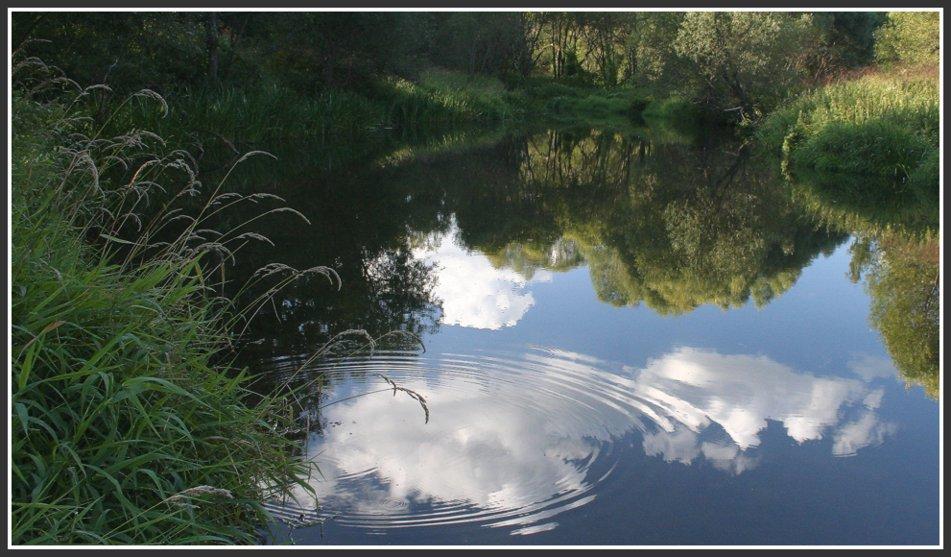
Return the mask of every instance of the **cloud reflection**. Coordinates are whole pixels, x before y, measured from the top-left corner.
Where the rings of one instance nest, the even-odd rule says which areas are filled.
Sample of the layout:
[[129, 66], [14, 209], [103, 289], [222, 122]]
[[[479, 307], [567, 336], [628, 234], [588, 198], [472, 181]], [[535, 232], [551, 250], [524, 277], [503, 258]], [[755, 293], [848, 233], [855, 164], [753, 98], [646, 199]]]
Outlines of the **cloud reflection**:
[[491, 330], [514, 326], [535, 303], [534, 297], [525, 287], [530, 283], [552, 281], [552, 274], [547, 271], [537, 271], [530, 280], [513, 270], [495, 268], [486, 256], [460, 247], [455, 240], [457, 228], [453, 226], [449, 233], [435, 239], [434, 245], [415, 249], [413, 255], [429, 264], [435, 264], [437, 277], [433, 295], [442, 301], [443, 324]]
[[[770, 422], [781, 424], [788, 436], [800, 443], [830, 439], [832, 455], [845, 456], [884, 441], [896, 428], [876, 415], [883, 393], [859, 378], [823, 377], [795, 370], [763, 356], [729, 355], [693, 348], [679, 348], [636, 369], [626, 368], [617, 373], [603, 371], [607, 365], [592, 358], [563, 351], [529, 352], [518, 359], [445, 357], [441, 359], [396, 361], [381, 364], [399, 384], [419, 392], [428, 402], [432, 419], [424, 425], [418, 405], [410, 398], [376, 393], [327, 407], [323, 418], [331, 427], [311, 440], [307, 451], [316, 457], [326, 479], [313, 484], [323, 505], [358, 516], [385, 515], [393, 519], [372, 521], [375, 526], [471, 520], [488, 512], [494, 524], [538, 524], [567, 508], [583, 504], [596, 496], [597, 476], [611, 467], [612, 443], [638, 429], [646, 455], [686, 465], [702, 461], [728, 474], [741, 474], [757, 466], [761, 437]], [[373, 389], [346, 373], [334, 381], [354, 391]], [[435, 508], [432, 515], [416, 516], [413, 510], [423, 504]]]

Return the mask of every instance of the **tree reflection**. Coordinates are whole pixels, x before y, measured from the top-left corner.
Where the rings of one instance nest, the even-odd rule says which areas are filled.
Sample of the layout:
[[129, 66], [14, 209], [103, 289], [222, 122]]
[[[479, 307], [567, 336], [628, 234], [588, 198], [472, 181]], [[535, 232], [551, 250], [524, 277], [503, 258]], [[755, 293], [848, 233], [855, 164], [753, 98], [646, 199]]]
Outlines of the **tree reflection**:
[[272, 355], [311, 351], [334, 332], [361, 327], [375, 336], [397, 329], [420, 335], [437, 330], [442, 312], [436, 290], [439, 262], [424, 254], [448, 250], [447, 233], [465, 249], [480, 252], [496, 269], [508, 269], [529, 280], [541, 269], [562, 271], [586, 264], [599, 299], [616, 306], [646, 305], [660, 313], [680, 314], [710, 303], [727, 309], [752, 302], [761, 306], [789, 289], [814, 257], [832, 250], [854, 232], [862, 238], [853, 250], [853, 276], [865, 275], [872, 302], [872, 318], [902, 374], [937, 394], [937, 241], [922, 206], [889, 217], [886, 209], [865, 210], [837, 203], [808, 183], [785, 187], [776, 163], [731, 140], [711, 136], [672, 142], [647, 130], [549, 130], [526, 137], [493, 132], [492, 141], [475, 140], [469, 150], [455, 142], [447, 150], [433, 149], [398, 157], [378, 157], [387, 163], [332, 174], [297, 172], [271, 187], [314, 223], [305, 229], [274, 223], [267, 232], [278, 247], [258, 246], [235, 274], [246, 275], [265, 262], [278, 261], [302, 268], [320, 264], [332, 266], [341, 276], [344, 288], [338, 292], [317, 276], [282, 290], [273, 304], [254, 321], [248, 338], [265, 340], [255, 349]]
[[[789, 176], [796, 204], [832, 228], [852, 232], [855, 236], [851, 249], [850, 275], [857, 283], [864, 275], [866, 288], [870, 296], [870, 321], [882, 336], [886, 347], [901, 375], [907, 382], [921, 385], [930, 396], [937, 399], [939, 392], [939, 342], [940, 332], [939, 297], [940, 289], [937, 190], [896, 181], [868, 180], [853, 176], [814, 173], [807, 175]], [[934, 179], [925, 182], [938, 184], [936, 167]]]
[[852, 279], [857, 282], [864, 274], [866, 287], [871, 299], [870, 322], [880, 333], [896, 367], [907, 382], [921, 385], [929, 396], [937, 398], [939, 394], [940, 278], [938, 266], [939, 252], [938, 239], [933, 235], [918, 237], [891, 232], [858, 237], [852, 247]]
[[936, 240], [923, 243], [885, 238], [880, 241], [881, 251], [867, 277], [868, 289], [872, 297], [871, 318], [874, 325], [881, 333], [894, 362], [906, 380], [921, 384], [930, 395], [937, 398], [939, 387], [939, 301], [938, 245]]
[[[635, 305], [642, 302], [662, 313], [684, 313], [706, 303], [732, 308], [751, 300], [762, 305], [791, 286], [804, 266], [819, 252], [828, 252], [846, 237], [842, 232], [832, 232], [794, 206], [769, 169], [736, 145], [707, 143], [694, 147], [650, 143], [650, 138], [600, 132], [584, 133], [551, 131], [528, 139], [520, 155], [517, 183], [507, 184], [503, 191], [467, 182], [458, 211], [463, 240], [471, 247], [487, 253], [499, 265], [508, 266], [528, 275], [539, 266], [557, 271], [586, 261], [599, 298], [614, 305]], [[505, 227], [491, 225], [495, 219], [505, 219]]]

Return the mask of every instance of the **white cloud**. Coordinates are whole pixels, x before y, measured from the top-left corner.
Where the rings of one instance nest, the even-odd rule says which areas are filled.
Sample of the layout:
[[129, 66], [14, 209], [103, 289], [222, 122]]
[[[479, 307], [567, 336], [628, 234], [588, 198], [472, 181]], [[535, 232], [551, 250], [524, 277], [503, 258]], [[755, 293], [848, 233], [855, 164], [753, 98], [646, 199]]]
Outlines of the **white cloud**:
[[[722, 355], [715, 352], [690, 348], [681, 348], [660, 358], [649, 361], [646, 367], [635, 375], [636, 391], [645, 394], [652, 404], [665, 408], [668, 414], [677, 417], [678, 424], [671, 430], [661, 429], [644, 437], [643, 446], [648, 455], [662, 456], [665, 460], [689, 463], [702, 455], [720, 468], [739, 473], [755, 465], [755, 460], [746, 451], [760, 445], [760, 435], [770, 421], [782, 423], [790, 437], [800, 443], [822, 439], [827, 432], [833, 432], [833, 454], [840, 456], [853, 453], [864, 447], [882, 442], [886, 436], [894, 432], [894, 425], [881, 423], [873, 411], [880, 406], [883, 390], [869, 390], [867, 383], [853, 379], [817, 376], [799, 372], [763, 356]], [[701, 434], [714, 423], [729, 436], [730, 444], [712, 443], [701, 440]], [[861, 420], [837, 427], [845, 410], [860, 406], [868, 409]]]
[[879, 445], [884, 442], [885, 438], [895, 433], [897, 427], [893, 424], [880, 422], [872, 411], [866, 411], [858, 419], [844, 425], [835, 433], [832, 451], [836, 456], [853, 456], [861, 449], [870, 446]]
[[802, 373], [762, 356], [722, 355], [715, 352], [682, 347], [672, 353], [651, 361], [636, 379], [638, 389], [690, 428], [699, 429], [712, 421], [722, 427], [741, 450], [760, 445], [759, 433], [767, 426], [767, 419], [783, 423], [790, 437], [801, 443], [822, 438], [822, 431], [836, 423], [839, 409], [845, 404], [861, 400], [866, 391], [864, 384], [856, 380], [837, 378], [824, 378]]

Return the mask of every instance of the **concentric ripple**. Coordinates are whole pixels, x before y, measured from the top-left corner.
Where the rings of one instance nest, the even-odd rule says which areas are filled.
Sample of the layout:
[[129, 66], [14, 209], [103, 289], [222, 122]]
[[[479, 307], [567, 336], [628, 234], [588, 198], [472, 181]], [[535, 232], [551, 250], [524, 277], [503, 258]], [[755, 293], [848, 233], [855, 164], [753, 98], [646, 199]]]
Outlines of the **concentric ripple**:
[[[359, 357], [327, 360], [312, 370], [326, 375], [329, 386], [320, 410], [323, 432], [308, 439], [308, 451], [324, 475], [313, 483], [321, 505], [300, 504], [308, 498], [301, 493], [296, 503], [270, 504], [273, 514], [294, 525], [331, 519], [340, 525], [379, 529], [471, 523], [510, 528], [516, 533], [530, 533], [554, 528], [551, 517], [594, 500], [594, 489], [613, 469], [611, 436], [638, 424], [649, 403], [626, 395], [623, 377], [597, 369], [592, 364], [541, 349], [517, 356], [442, 354], [436, 356], [403, 352], [388, 352]], [[275, 374], [294, 368], [295, 360], [280, 361]], [[423, 397], [429, 420], [419, 401], [400, 389], [407, 389]], [[382, 374], [399, 388], [395, 391]]]
[[[873, 427], [876, 394], [864, 382], [850, 378], [824, 378], [799, 372], [762, 357], [727, 355], [685, 348], [649, 362], [639, 371], [556, 349], [533, 348], [520, 353], [426, 354], [382, 351], [370, 356], [328, 359], [310, 370], [328, 378], [320, 409], [321, 431], [308, 436], [306, 452], [321, 470], [311, 483], [318, 500], [300, 490], [287, 500], [267, 505], [276, 517], [295, 526], [331, 520], [338, 525], [384, 534], [388, 529], [466, 524], [503, 528], [513, 535], [541, 533], [557, 527], [556, 516], [592, 502], [621, 460], [620, 438], [636, 430], [648, 455], [688, 463], [700, 457], [727, 472], [737, 474], [755, 465], [759, 434], [769, 419], [783, 422], [790, 436], [801, 442], [820, 438], [846, 415], [842, 408], [864, 408], [861, 420], [839, 427], [840, 436], [871, 416]], [[279, 376], [300, 365], [296, 359], [275, 360], [272, 372]], [[853, 452], [871, 437], [844, 440], [836, 443]], [[879, 423], [879, 442], [887, 431]]]

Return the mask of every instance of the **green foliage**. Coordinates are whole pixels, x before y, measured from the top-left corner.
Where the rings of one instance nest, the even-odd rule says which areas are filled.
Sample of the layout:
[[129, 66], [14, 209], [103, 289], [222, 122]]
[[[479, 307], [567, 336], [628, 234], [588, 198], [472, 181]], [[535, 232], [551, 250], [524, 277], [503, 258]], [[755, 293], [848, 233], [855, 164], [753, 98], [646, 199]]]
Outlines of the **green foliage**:
[[690, 67], [690, 63], [676, 52], [675, 42], [685, 15], [677, 12], [661, 12], [648, 14], [639, 14], [633, 21], [635, 28], [627, 40], [628, 60], [628, 80], [642, 86], [651, 85], [662, 91], [678, 94], [688, 94], [696, 84], [696, 74]]
[[302, 95], [289, 88], [272, 82], [246, 87], [201, 88], [178, 90], [167, 95], [171, 103], [169, 115], [166, 119], [147, 107], [140, 106], [112, 123], [112, 127], [127, 126], [135, 122], [145, 125], [163, 135], [184, 143], [189, 137], [226, 140], [232, 148], [249, 148], [310, 137], [355, 138], [367, 127], [381, 124], [383, 120], [384, 107], [365, 96], [348, 90], [327, 90], [313, 96]]
[[458, 12], [454, 13], [433, 14], [431, 52], [430, 60], [447, 68], [471, 74], [503, 76], [510, 73], [523, 74], [527, 69], [528, 60], [523, 29], [525, 14], [508, 12]]
[[578, 86], [542, 77], [519, 79], [514, 85], [517, 96], [513, 97], [513, 101], [525, 116], [522, 120], [530, 123], [545, 120], [556, 122], [560, 126], [572, 124], [614, 127], [624, 126], [631, 127], [648, 102], [646, 96], [641, 90], [628, 86], [621, 86], [611, 89], [588, 86]]
[[940, 51], [940, 13], [936, 11], [926, 12], [889, 12], [885, 23], [876, 33], [875, 54], [878, 61], [887, 64], [920, 64], [937, 65]]
[[[36, 44], [36, 52], [85, 82], [106, 82], [118, 91], [148, 85], [164, 94], [176, 89], [223, 85], [255, 88], [248, 84], [273, 83], [307, 97], [338, 89], [361, 91], [381, 79], [401, 78], [421, 85], [421, 73], [436, 66], [471, 75], [493, 76], [507, 81], [542, 75], [578, 87], [614, 88], [620, 85], [647, 87], [658, 97], [676, 94], [716, 109], [742, 105], [746, 111], [768, 110], [804, 80], [814, 80], [837, 70], [867, 63], [881, 13], [834, 13], [800, 14], [741, 12], [603, 13], [599, 12], [477, 13], [149, 13], [101, 14], [86, 13], [14, 14], [14, 45], [33, 39], [49, 39], [50, 43]], [[897, 14], [879, 33], [883, 51], [918, 52], [904, 43], [922, 27], [910, 21], [921, 14]]]
[[698, 105], [679, 97], [670, 97], [665, 99], [651, 101], [643, 111], [641, 116], [648, 125], [652, 133], [652, 141], [668, 143], [672, 142], [691, 143], [697, 138], [704, 126], [712, 124]]
[[933, 207], [937, 206], [939, 200], [938, 189], [933, 186], [940, 182], [940, 160], [939, 151], [934, 149], [930, 149], [927, 154], [923, 157], [909, 174], [908, 181], [908, 188], [918, 196], [918, 201], [921, 205], [925, 205]]
[[[283, 393], [261, 399], [248, 390], [248, 375], [226, 363], [232, 344], [228, 322], [238, 316], [214, 294], [210, 280], [215, 252], [228, 251], [230, 230], [220, 230], [216, 242], [202, 244], [190, 224], [176, 238], [172, 215], [188, 215], [191, 195], [202, 191], [186, 152], [163, 149], [161, 139], [141, 129], [116, 137], [98, 135], [84, 101], [70, 102], [74, 95], [51, 93], [55, 77], [18, 80], [14, 101], [11, 402], [12, 462], [12, 540], [18, 544], [140, 544], [251, 543], [266, 518], [261, 502], [295, 484], [306, 486], [307, 466], [293, 455], [298, 443], [282, 433], [297, 429], [292, 400]], [[39, 90], [63, 102], [36, 101]], [[130, 105], [128, 101], [111, 105], [115, 115]], [[166, 211], [150, 210], [149, 197]]]
[[818, 173], [844, 174], [869, 178], [888, 178], [893, 180], [907, 177], [909, 170], [916, 167], [918, 163], [932, 149], [927, 141], [911, 130], [896, 126], [888, 119], [875, 119], [857, 123], [831, 122], [808, 140], [803, 142], [792, 154], [794, 164], [807, 165]]
[[432, 127], [478, 121], [487, 122], [510, 120], [517, 116], [517, 110], [506, 93], [502, 82], [490, 77], [469, 75], [436, 68], [423, 71], [418, 83], [395, 77], [383, 81], [377, 93], [388, 105], [386, 120], [392, 125], [403, 128], [411, 128], [415, 126]]
[[208, 69], [203, 22], [198, 14], [176, 13], [85, 13], [47, 12], [47, 13], [14, 13], [12, 38], [14, 49], [27, 40], [40, 40], [29, 45], [31, 54], [63, 69], [66, 75], [82, 83], [107, 83], [115, 89], [125, 92], [143, 87], [161, 88], [173, 83], [205, 83]]
[[707, 99], [719, 105], [734, 103], [742, 107], [750, 118], [753, 111], [769, 110], [787, 95], [789, 90], [795, 88], [802, 78], [804, 54], [808, 52], [815, 37], [813, 18], [808, 14], [737, 12], [693, 12], [687, 14], [681, 24], [675, 43], [676, 52], [691, 61], [704, 82]]
[[606, 94], [602, 93], [576, 94], [564, 96], [560, 95], [547, 99], [542, 106], [542, 111], [546, 114], [556, 117], [567, 118], [574, 121], [585, 121], [594, 124], [605, 119], [618, 118], [627, 118], [637, 115], [640, 102], [637, 96], [633, 92], [621, 90]]
[[940, 381], [939, 349], [940, 329], [940, 279], [938, 271], [938, 242], [934, 236], [918, 239], [892, 233], [880, 234], [877, 241], [864, 240], [856, 253], [867, 252], [864, 262], [859, 262], [856, 267], [866, 274], [866, 285], [872, 300], [870, 318], [873, 325], [882, 335], [886, 347], [903, 378], [909, 383], [921, 385], [929, 396], [938, 398]]
[[[697, 104], [709, 112], [754, 121], [806, 85], [869, 61], [874, 37], [879, 37], [882, 52], [902, 52], [906, 59], [921, 48], [906, 45], [910, 37], [923, 42], [916, 14], [896, 14], [880, 29], [884, 16], [877, 13], [662, 12], [658, 13], [545, 12], [531, 13], [196, 13], [14, 14], [14, 45], [34, 39], [49, 39], [51, 43], [34, 43], [31, 48], [85, 82], [104, 82], [120, 92], [146, 85], [166, 95], [194, 95], [203, 88], [228, 96], [239, 90], [268, 101], [272, 91], [287, 92], [296, 106], [276, 111], [295, 114], [284, 123], [262, 107], [264, 129], [302, 121], [326, 134], [339, 127], [334, 111], [320, 109], [317, 100], [352, 97], [357, 115], [341, 114], [344, 122], [353, 117], [354, 127], [393, 126], [408, 129], [476, 121], [498, 122], [541, 111], [563, 115], [570, 110], [589, 111], [599, 119], [621, 107], [612, 90], [635, 91], [634, 109], [643, 108], [643, 99], [676, 96]], [[530, 90], [533, 78], [545, 77], [581, 94]], [[486, 89], [478, 80], [491, 77], [508, 83], [506, 91]], [[379, 103], [370, 112], [363, 97]], [[584, 104], [569, 99], [578, 96], [590, 97]]]
[[851, 68], [864, 66], [874, 61], [875, 36], [877, 31], [886, 19], [886, 15], [880, 12], [823, 12], [813, 16], [823, 28], [819, 55], [823, 58], [819, 62], [837, 67]]
[[939, 186], [937, 166], [939, 108], [936, 82], [932, 74], [911, 72], [907, 74], [869, 74], [857, 79], [830, 84], [802, 97], [772, 114], [758, 131], [758, 136], [770, 149], [781, 153], [783, 166], [808, 206], [828, 220], [850, 230], [900, 227], [908, 231], [920, 231], [937, 226], [937, 216], [933, 209]]
[[902, 127], [913, 131], [926, 140], [934, 142], [938, 137], [938, 90], [935, 75], [926, 73], [888, 74], [874, 72], [852, 80], [839, 81], [823, 87], [802, 96], [776, 110], [763, 124], [758, 131], [758, 136], [772, 149], [778, 152], [787, 136], [794, 131], [800, 135], [809, 136], [834, 122], [856, 124], [876, 119], [887, 119]]

